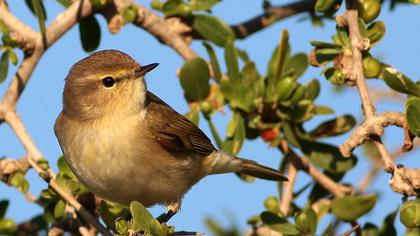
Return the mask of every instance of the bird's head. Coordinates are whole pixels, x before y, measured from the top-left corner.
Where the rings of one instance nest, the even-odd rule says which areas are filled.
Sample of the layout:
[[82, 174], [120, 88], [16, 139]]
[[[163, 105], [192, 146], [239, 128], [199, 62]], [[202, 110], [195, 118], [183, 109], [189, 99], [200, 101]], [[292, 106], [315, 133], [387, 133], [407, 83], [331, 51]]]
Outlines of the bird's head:
[[115, 50], [105, 50], [96, 52], [76, 63], [70, 70], [67, 76], [63, 96], [63, 103], [64, 111], [68, 116], [84, 120], [91, 119], [98, 119], [107, 116], [130, 115], [126, 113], [135, 113], [142, 109], [144, 104], [147, 90], [144, 80], [144, 75], [158, 65], [157, 63], [144, 66], [139, 65], [135, 60], [125, 53]]

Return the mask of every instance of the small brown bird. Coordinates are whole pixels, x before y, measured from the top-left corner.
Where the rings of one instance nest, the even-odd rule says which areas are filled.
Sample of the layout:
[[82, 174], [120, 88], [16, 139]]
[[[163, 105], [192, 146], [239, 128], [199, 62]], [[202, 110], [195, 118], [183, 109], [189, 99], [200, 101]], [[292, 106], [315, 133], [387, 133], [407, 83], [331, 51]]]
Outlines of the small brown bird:
[[66, 80], [63, 96], [63, 110], [57, 118], [54, 129], [66, 161], [79, 180], [92, 192], [105, 199], [126, 205], [135, 200], [140, 202], [147, 207], [157, 204], [163, 204], [168, 207], [167, 220], [179, 210], [183, 196], [194, 184], [207, 175], [232, 172], [237, 172], [269, 180], [284, 181], [288, 180], [276, 170], [260, 165], [253, 161], [230, 156], [214, 147], [209, 139], [199, 128], [152, 93], [147, 90], [144, 78], [145, 74], [155, 68], [158, 64], [142, 66], [125, 53], [114, 50], [106, 50], [94, 53], [78, 62], [71, 68]]

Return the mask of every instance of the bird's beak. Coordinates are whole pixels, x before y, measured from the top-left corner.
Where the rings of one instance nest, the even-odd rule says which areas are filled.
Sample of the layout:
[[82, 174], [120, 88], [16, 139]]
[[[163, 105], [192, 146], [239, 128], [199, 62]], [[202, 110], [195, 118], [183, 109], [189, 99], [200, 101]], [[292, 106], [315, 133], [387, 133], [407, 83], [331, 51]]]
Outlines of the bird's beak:
[[154, 63], [147, 65], [144, 66], [140, 66], [135, 70], [135, 74], [137, 78], [144, 76], [145, 74], [152, 70], [160, 64], [158, 63]]

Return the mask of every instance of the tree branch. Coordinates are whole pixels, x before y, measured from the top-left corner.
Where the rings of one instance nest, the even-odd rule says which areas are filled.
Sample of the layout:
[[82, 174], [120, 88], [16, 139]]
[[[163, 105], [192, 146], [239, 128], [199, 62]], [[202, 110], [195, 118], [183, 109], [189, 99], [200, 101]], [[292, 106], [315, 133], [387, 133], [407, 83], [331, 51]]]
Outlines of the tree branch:
[[285, 140], [283, 140], [279, 146], [280, 151], [284, 153], [288, 153], [292, 165], [294, 165], [297, 170], [302, 170], [308, 174], [318, 183], [322, 186], [328, 191], [332, 194], [337, 197], [341, 197], [352, 192], [353, 191], [351, 187], [346, 186], [339, 184], [310, 164], [310, 162], [305, 156], [299, 157], [287, 144], [287, 149], [285, 149], [285, 143], [284, 145]]
[[291, 3], [282, 6], [272, 7], [267, 8], [264, 13], [237, 25], [231, 26], [237, 38], [243, 39], [258, 31], [263, 29], [280, 20], [290, 16], [305, 12], [313, 12], [316, 1], [314, 0], [303, 0]]
[[6, 4], [4, 0], [0, 0], [0, 21], [4, 23], [9, 30], [11, 31], [11, 35], [12, 39], [16, 41], [24, 51], [27, 51], [34, 48], [35, 40], [37, 33], [33, 31], [30, 27], [22, 22], [12, 14], [10, 13]]
[[[349, 1], [348, 8], [345, 13], [345, 18], [342, 17], [337, 17], [337, 21], [341, 21], [345, 19], [349, 30], [349, 35], [352, 47], [352, 59], [351, 68], [346, 68], [351, 70], [350, 79], [355, 81], [357, 86], [362, 103], [362, 106], [366, 119], [365, 123], [372, 123], [371, 121], [375, 116], [375, 109], [369, 97], [368, 91], [366, 86], [362, 63], [362, 53], [360, 52], [369, 48], [369, 40], [364, 39], [359, 32], [358, 15], [355, 5], [355, 1]], [[385, 165], [384, 169], [388, 172], [392, 172], [394, 168], [394, 165], [390, 158], [388, 153], [380, 138], [383, 133], [383, 128], [374, 125], [371, 127], [377, 127], [379, 132], [382, 128], [382, 132], [378, 135], [372, 136], [375, 145], [380, 153]], [[360, 141], [352, 140], [356, 143], [351, 143], [347, 142], [339, 146], [343, 156], [349, 156], [349, 155], [355, 146], [352, 144], [360, 143]]]

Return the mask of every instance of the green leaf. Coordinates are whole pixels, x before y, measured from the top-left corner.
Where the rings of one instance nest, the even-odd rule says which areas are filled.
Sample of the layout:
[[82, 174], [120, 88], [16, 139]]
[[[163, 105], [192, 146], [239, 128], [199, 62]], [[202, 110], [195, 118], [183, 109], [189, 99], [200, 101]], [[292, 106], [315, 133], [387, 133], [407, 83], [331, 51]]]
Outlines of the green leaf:
[[149, 229], [149, 222], [153, 220], [154, 220], [154, 218], [150, 213], [140, 202], [134, 201], [130, 203], [130, 211], [133, 218], [133, 228], [139, 231], [141, 230], [145, 230]]
[[140, 202], [134, 201], [130, 203], [130, 211], [133, 218], [132, 223], [133, 228], [137, 232], [143, 231], [150, 234], [158, 236], [165, 235], [165, 232], [163, 232], [163, 229], [157, 220], [155, 220], [151, 214], [149, 212]]
[[318, 105], [316, 105], [315, 108], [315, 114], [320, 115], [329, 115], [334, 114], [334, 110], [333, 110], [330, 108], [326, 106]]
[[301, 147], [299, 139], [296, 134], [295, 129], [295, 125], [289, 122], [283, 121], [282, 120], [281, 126], [284, 134], [288, 142], [292, 145], [299, 148]]
[[377, 226], [373, 224], [368, 222], [369, 223], [366, 223], [363, 227], [362, 232], [362, 236], [379, 236], [379, 230]]
[[7, 53], [3, 53], [0, 59], [0, 83], [4, 82], [6, 78], [8, 73], [9, 63], [9, 54]]
[[355, 118], [351, 115], [342, 115], [330, 120], [325, 121], [320, 124], [314, 129], [310, 132], [310, 135], [315, 138], [322, 138], [326, 137], [337, 136], [342, 134], [350, 130], [355, 126], [356, 122]]
[[278, 232], [288, 235], [300, 235], [300, 231], [298, 230], [294, 224], [289, 223], [286, 219], [282, 218], [281, 218], [277, 215], [271, 212], [265, 212], [261, 213], [260, 217], [264, 224], [266, 225], [271, 229]]
[[235, 39], [235, 35], [230, 26], [223, 21], [216, 17], [211, 15], [194, 15], [193, 29], [196, 31], [204, 38], [211, 41], [220, 47], [224, 47], [229, 40], [233, 41]]
[[333, 214], [338, 218], [342, 220], [350, 222], [357, 220], [361, 216], [367, 213], [373, 208], [376, 203], [376, 194], [372, 194], [368, 195], [346, 196], [340, 198], [336, 198], [332, 201], [331, 208]]
[[267, 211], [277, 214], [280, 211], [279, 200], [276, 196], [269, 196], [265, 199], [264, 204], [264, 206]]
[[138, 15], [138, 9], [136, 5], [135, 4], [131, 4], [127, 6], [127, 7], [123, 9], [122, 16], [123, 20], [123, 24], [126, 24], [131, 23], [135, 21]]
[[210, 58], [210, 63], [211, 63], [216, 82], [219, 82], [222, 76], [222, 75], [217, 57], [213, 48], [209, 43], [205, 42], [203, 42], [204, 47], [205, 47]]
[[9, 200], [1, 200], [0, 203], [0, 219], [4, 218], [5, 216], [5, 214], [9, 205]]
[[221, 90], [229, 102], [232, 108], [239, 108], [247, 112], [251, 111], [254, 106], [254, 101], [256, 97], [255, 89], [257, 88], [253, 83], [249, 83], [249, 81], [243, 79], [239, 80], [226, 80], [224, 79], [220, 81]]
[[290, 109], [284, 117], [285, 118], [296, 123], [302, 123], [312, 118], [316, 113], [315, 106], [312, 101], [308, 100], [301, 100]]
[[7, 53], [9, 57], [10, 62], [11, 62], [15, 65], [17, 65], [18, 61], [18, 58], [15, 52], [12, 48], [8, 48], [7, 51]]
[[232, 117], [229, 123], [228, 124], [226, 132], [226, 137], [231, 138], [235, 135], [236, 131], [237, 128], [239, 123], [240, 115], [238, 112], [233, 112]]
[[233, 138], [233, 142], [232, 153], [236, 156], [239, 152], [243, 144], [245, 137], [245, 127], [244, 120], [242, 116], [238, 115], [239, 118], [235, 134]]
[[323, 48], [335, 48], [340, 49], [343, 47], [340, 45], [335, 43], [331, 43], [319, 41], [310, 41], [310, 44], [315, 47], [320, 49]]
[[334, 85], [338, 86], [343, 85], [345, 81], [344, 78], [344, 77], [340, 70], [337, 69], [333, 67], [328, 67], [323, 70], [323, 71], [325, 78], [329, 81]]
[[58, 166], [59, 172], [63, 173], [65, 176], [70, 178], [74, 180], [77, 180], [76, 176], [74, 174], [68, 165], [64, 157], [65, 156], [59, 156], [61, 157], [57, 160], [57, 164]]
[[291, 76], [295, 79], [301, 77], [308, 67], [309, 66], [308, 59], [307, 55], [304, 53], [297, 53], [291, 57], [286, 59], [284, 64], [284, 68], [291, 69], [292, 69], [292, 71], [291, 75], [287, 74], [290, 76]]
[[187, 118], [196, 125], [200, 124], [199, 123], [199, 109], [194, 109], [190, 110], [187, 114], [186, 112], [185, 116]]
[[319, 48], [315, 49], [315, 54], [317, 62], [322, 66], [333, 60], [337, 57], [342, 54], [342, 50], [337, 48], [326, 48], [318, 49]]
[[4, 35], [9, 35], [9, 29], [4, 22], [0, 21], [0, 32]]
[[211, 117], [209, 116], [205, 116], [206, 119], [210, 128], [210, 130], [212, 134], [218, 148], [221, 149], [223, 144], [223, 142], [220, 136], [216, 127], [213, 122]]
[[225, 58], [228, 74], [230, 80], [236, 80], [240, 78], [239, 75], [239, 70], [238, 57], [236, 49], [234, 45], [233, 41], [230, 40], [226, 43], [225, 48]]
[[275, 49], [273, 52], [269, 62], [267, 70], [268, 72], [267, 76], [269, 80], [269, 84], [275, 84], [276, 81], [279, 80], [282, 75], [283, 70], [284, 66], [284, 63], [286, 59], [290, 53], [290, 47], [288, 41], [289, 38], [288, 31], [283, 29], [279, 44]]
[[317, 216], [315, 212], [315, 211], [310, 208], [309, 209], [305, 209], [301, 211], [295, 215], [295, 219], [296, 227], [305, 235], [314, 235], [316, 231], [317, 225]]
[[0, 219], [0, 234], [3, 234], [14, 235], [18, 227], [14, 220], [13, 219], [3, 218], [4, 219]]
[[58, 3], [67, 8], [68, 7], [71, 5], [72, 1], [70, 0], [56, 0]]
[[96, 9], [102, 9], [110, 3], [110, 0], [89, 0], [92, 5], [93, 8]]
[[350, 49], [351, 47], [351, 43], [348, 32], [346, 27], [336, 27], [337, 35], [338, 40], [342, 43], [339, 44], [342, 45], [346, 48]]
[[418, 85], [403, 74], [395, 69], [391, 67], [385, 67], [383, 71], [383, 77], [386, 84], [391, 88], [399, 92], [407, 94], [414, 95], [419, 97], [420, 95], [420, 90]]
[[306, 88], [306, 92], [305, 99], [314, 101], [318, 96], [320, 92], [320, 84], [318, 80], [317, 79], [313, 79], [310, 81], [305, 85], [304, 85]]
[[210, 10], [213, 6], [220, 2], [220, 0], [191, 0], [189, 4], [190, 7], [192, 11], [206, 11]]
[[97, 49], [99, 45], [101, 36], [101, 32], [99, 23], [94, 15], [90, 15], [79, 22], [79, 27], [80, 37], [83, 49], [87, 52], [91, 52]]
[[8, 184], [15, 187], [20, 188], [24, 181], [25, 180], [24, 175], [22, 172], [18, 171], [11, 174], [8, 179]]
[[106, 225], [112, 229], [114, 229], [118, 230], [118, 226], [117, 224], [118, 218], [125, 219], [130, 215], [128, 208], [119, 204], [105, 201], [101, 201], [99, 207], [99, 213], [101, 218], [105, 223]]
[[370, 48], [372, 48], [384, 37], [386, 30], [386, 28], [384, 22], [380, 21], [376, 21], [368, 26], [366, 36], [370, 41]]
[[180, 75], [181, 85], [184, 90], [186, 98], [190, 101], [201, 101], [205, 99], [209, 94], [210, 90], [209, 77], [210, 79], [208, 66], [205, 60], [201, 58], [196, 58], [186, 61], [181, 68]]
[[46, 28], [45, 23], [46, 17], [46, 13], [44, 5], [42, 0], [31, 0], [31, 1], [33, 7], [33, 11], [37, 17], [38, 23], [42, 37], [44, 45], [44, 47], [47, 47], [47, 43]]
[[420, 99], [416, 97], [412, 97], [407, 100], [406, 105], [405, 118], [408, 124], [409, 129], [411, 133], [419, 137], [420, 135]]
[[[33, 14], [36, 16], [37, 16], [36, 9], [35, 10], [34, 4], [32, 0], [25, 0], [25, 2], [29, 9], [32, 13]], [[44, 4], [43, 5], [43, 0], [38, 0], [36, 1], [40, 1], [40, 5], [42, 14], [47, 18], [46, 16], [47, 16]]]
[[417, 198], [417, 199], [406, 201], [402, 206], [400, 210], [400, 220], [403, 225], [408, 228], [420, 228], [420, 198]]
[[66, 202], [62, 200], [59, 200], [56, 204], [54, 208], [54, 217], [57, 219], [62, 218], [65, 214]]
[[125, 220], [122, 218], [117, 218], [115, 221], [115, 228], [118, 233], [122, 235], [128, 235], [128, 233], [127, 233], [129, 228], [127, 227], [129, 227], [129, 223]]
[[290, 77], [286, 77], [282, 79], [274, 82], [275, 81], [271, 82], [276, 84], [269, 84], [265, 91], [265, 98], [266, 102], [273, 103], [280, 101], [285, 101], [291, 98], [291, 97], [295, 91], [297, 89], [298, 85], [294, 79]]
[[338, 148], [332, 145], [327, 144], [323, 143], [317, 143], [305, 143], [303, 152], [308, 156], [311, 162], [329, 172], [336, 174], [340, 173], [344, 173], [355, 166], [357, 162], [357, 158], [353, 155], [349, 158], [344, 158], [341, 154]]
[[190, 15], [191, 15], [191, 9], [189, 5], [181, 1], [168, 1], [164, 3], [163, 3], [161, 11], [167, 16], [180, 15], [186, 17]]
[[397, 236], [397, 232], [394, 224], [396, 216], [398, 212], [398, 209], [396, 209], [386, 216], [383, 222], [379, 233], [378, 236]]

